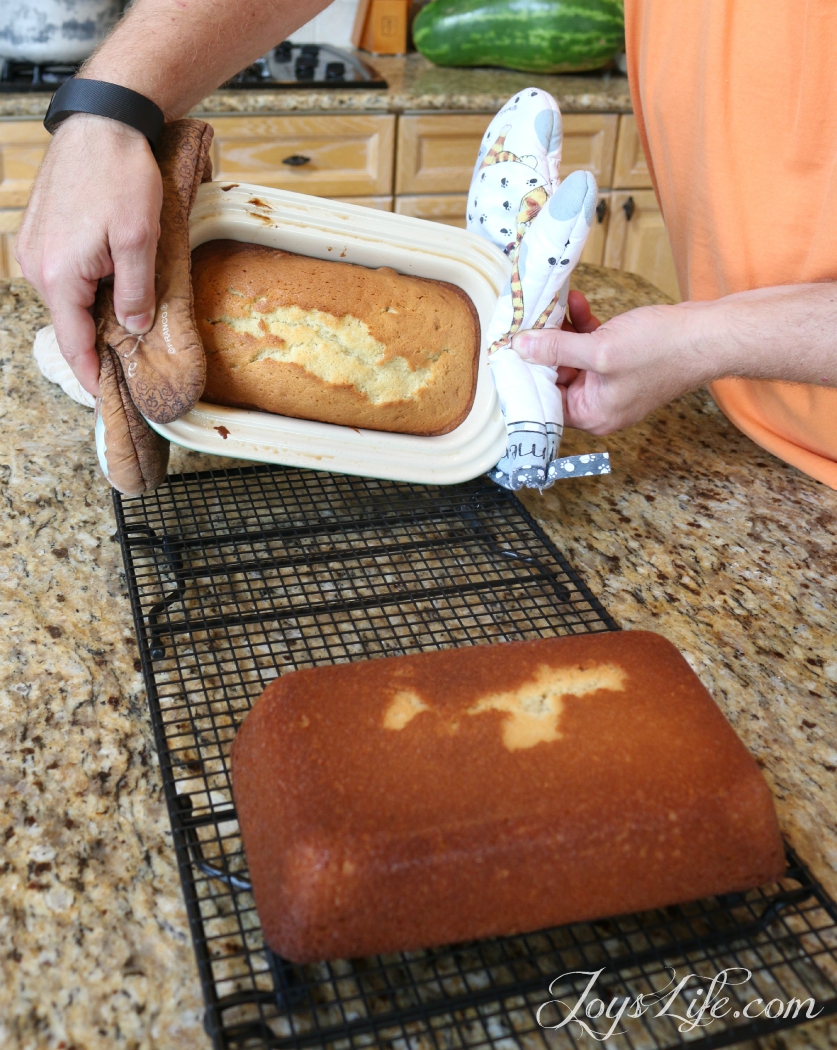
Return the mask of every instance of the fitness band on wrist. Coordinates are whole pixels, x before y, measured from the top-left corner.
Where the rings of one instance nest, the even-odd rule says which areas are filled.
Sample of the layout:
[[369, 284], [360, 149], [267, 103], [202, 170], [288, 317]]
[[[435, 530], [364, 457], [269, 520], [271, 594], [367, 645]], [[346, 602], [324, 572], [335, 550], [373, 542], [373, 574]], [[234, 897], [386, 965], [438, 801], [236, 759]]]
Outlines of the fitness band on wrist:
[[62, 122], [74, 113], [87, 113], [107, 117], [123, 123], [141, 132], [148, 139], [151, 149], [155, 149], [164, 125], [164, 114], [158, 106], [144, 95], [122, 86], [102, 81], [70, 77], [53, 95], [44, 122], [46, 130], [52, 135]]

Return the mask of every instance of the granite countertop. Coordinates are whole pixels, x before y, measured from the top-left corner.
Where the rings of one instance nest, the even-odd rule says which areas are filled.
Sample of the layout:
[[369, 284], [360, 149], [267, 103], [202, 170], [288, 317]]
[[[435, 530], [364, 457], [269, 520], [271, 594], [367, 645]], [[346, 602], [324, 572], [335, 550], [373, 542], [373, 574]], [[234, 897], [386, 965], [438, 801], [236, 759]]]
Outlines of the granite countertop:
[[[110, 495], [93, 455], [91, 412], [71, 402], [41, 377], [29, 354], [34, 332], [49, 317], [25, 281], [0, 283], [0, 418], [4, 439], [0, 462], [4, 514], [0, 530], [0, 755], [0, 1045], [6, 1050], [207, 1050], [202, 1001], [145, 700]], [[601, 440], [570, 431], [563, 446], [568, 453], [608, 447], [615, 471], [608, 477], [567, 482], [523, 499], [622, 626], [658, 630], [680, 647], [759, 762], [773, 791], [784, 833], [835, 897], [837, 888], [837, 494], [759, 450], [731, 426], [704, 392], [680, 400], [623, 433]], [[602, 317], [665, 298], [639, 277], [581, 266], [576, 279]], [[749, 1050], [820, 1050], [837, 1047], [837, 1024], [825, 1018], [788, 1033], [744, 1044]], [[229, 463], [174, 449], [173, 471]]]
[[[416, 52], [404, 57], [362, 56], [374, 66], [388, 83], [386, 90], [320, 89], [218, 91], [210, 95], [192, 111], [194, 115], [335, 111], [342, 112], [463, 111], [496, 112], [514, 92], [531, 85], [543, 88], [555, 96], [563, 113], [580, 112], [632, 112], [627, 78], [619, 74], [538, 75], [497, 69], [461, 69], [437, 67]], [[46, 93], [0, 94], [0, 118], [44, 118], [51, 95]]]

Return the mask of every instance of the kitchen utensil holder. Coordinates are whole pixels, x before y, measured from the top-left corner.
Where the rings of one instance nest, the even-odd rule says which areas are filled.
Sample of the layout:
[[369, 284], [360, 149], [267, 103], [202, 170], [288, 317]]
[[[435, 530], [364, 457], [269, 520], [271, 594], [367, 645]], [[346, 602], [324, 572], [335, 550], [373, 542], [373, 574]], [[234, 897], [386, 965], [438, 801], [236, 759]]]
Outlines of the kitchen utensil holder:
[[[603, 969], [594, 994], [602, 1001], [659, 992], [675, 972], [679, 980], [691, 973], [673, 1010], [659, 1017], [653, 1010], [625, 1020], [604, 1044], [609, 1050], [725, 1046], [800, 1023], [815, 1009], [820, 1017], [837, 1012], [837, 907], [790, 850], [787, 876], [761, 889], [525, 935], [402, 954], [301, 966], [279, 959], [265, 947], [252, 898], [230, 790], [227, 756], [237, 727], [270, 679], [295, 668], [449, 647], [618, 629], [577, 573], [513, 495], [481, 479], [457, 487], [419, 486], [281, 467], [254, 466], [172, 476], [153, 493], [130, 500], [114, 492], [115, 513], [181, 879], [206, 1002], [205, 1026], [217, 1050], [327, 1046], [339, 1050], [375, 1046], [399, 1050], [471, 1048], [551, 1050], [598, 1044], [574, 1022], [553, 1030], [559, 1015], [537, 1010], [552, 999], [575, 1003], [595, 971]], [[733, 1004], [726, 1014], [685, 1031], [675, 1013], [695, 1012], [712, 976], [731, 966], [751, 971], [748, 981], [725, 990]], [[778, 1016], [743, 1017], [744, 1005], [756, 999], [790, 1005]]]

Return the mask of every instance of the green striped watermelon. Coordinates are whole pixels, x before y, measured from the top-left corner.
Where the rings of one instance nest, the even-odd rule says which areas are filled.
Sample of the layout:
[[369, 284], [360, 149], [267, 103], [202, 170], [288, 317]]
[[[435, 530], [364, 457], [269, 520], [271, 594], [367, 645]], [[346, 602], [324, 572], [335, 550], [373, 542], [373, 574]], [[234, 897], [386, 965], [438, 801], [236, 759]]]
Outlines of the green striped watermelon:
[[536, 73], [560, 73], [600, 68], [624, 47], [624, 19], [623, 0], [432, 0], [418, 14], [411, 28], [416, 48], [435, 64], [446, 66], [496, 66]]

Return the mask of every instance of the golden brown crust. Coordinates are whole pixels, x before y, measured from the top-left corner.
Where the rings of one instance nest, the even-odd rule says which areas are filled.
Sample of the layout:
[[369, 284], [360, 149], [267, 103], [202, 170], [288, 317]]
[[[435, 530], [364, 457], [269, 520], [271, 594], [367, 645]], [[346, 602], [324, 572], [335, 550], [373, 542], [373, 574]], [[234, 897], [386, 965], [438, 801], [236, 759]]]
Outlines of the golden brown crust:
[[389, 268], [377, 269], [311, 258], [257, 245], [212, 240], [193, 252], [192, 272], [196, 320], [207, 354], [206, 401], [361, 428], [426, 435], [446, 434], [464, 421], [473, 403], [476, 388], [480, 332], [476, 311], [468, 295], [452, 284], [402, 275]]
[[276, 952], [295, 961], [361, 955], [510, 933], [647, 908], [763, 884], [784, 871], [784, 855], [770, 793], [756, 764], [690, 668], [670, 642], [649, 632], [624, 632], [470, 648], [334, 666], [284, 675], [269, 686], [239, 731], [232, 753], [233, 788], [259, 914], [267, 941]]

